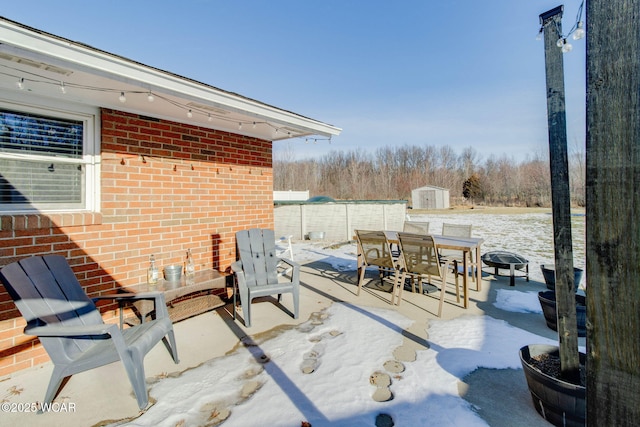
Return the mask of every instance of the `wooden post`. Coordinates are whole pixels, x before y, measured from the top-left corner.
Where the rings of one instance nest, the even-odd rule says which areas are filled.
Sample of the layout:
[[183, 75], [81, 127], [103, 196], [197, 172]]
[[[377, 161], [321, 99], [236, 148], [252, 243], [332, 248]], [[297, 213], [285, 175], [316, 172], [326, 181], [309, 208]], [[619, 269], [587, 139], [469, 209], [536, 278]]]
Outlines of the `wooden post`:
[[587, 4], [587, 172], [586, 201], [587, 211], [586, 236], [587, 278], [587, 418], [589, 426], [640, 426], [640, 307], [640, 24], [639, 20], [640, 0], [589, 0]]
[[563, 5], [539, 15], [544, 31], [545, 63], [547, 94], [547, 104], [551, 178], [555, 272], [555, 286], [557, 310], [557, 320], [562, 377], [566, 381], [580, 385], [580, 377], [573, 260], [568, 159], [567, 147], [565, 100], [564, 85], [563, 52], [556, 44], [561, 34], [561, 22]]

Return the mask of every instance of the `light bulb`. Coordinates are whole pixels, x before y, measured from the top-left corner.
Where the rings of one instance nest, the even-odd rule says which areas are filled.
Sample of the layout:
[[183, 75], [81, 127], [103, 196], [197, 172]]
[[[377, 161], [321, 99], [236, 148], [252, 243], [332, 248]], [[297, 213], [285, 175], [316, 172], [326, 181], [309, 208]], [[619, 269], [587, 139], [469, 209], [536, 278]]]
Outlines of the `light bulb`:
[[560, 37], [557, 41], [556, 43], [557, 47], [562, 48], [565, 43], [566, 43], [566, 39], [565, 39], [562, 37]]
[[125, 103], [126, 102], [126, 98], [124, 92], [121, 92], [120, 97], [119, 95], [119, 100], [121, 103]]
[[150, 102], [154, 102], [154, 98], [155, 99], [152, 93], [150, 91], [147, 96], [148, 101]]
[[572, 50], [573, 46], [569, 43], [565, 41], [564, 45], [562, 47], [562, 52], [564, 53], [568, 53]]
[[16, 83], [16, 85], [20, 90], [24, 89], [25, 85], [24, 84], [24, 78], [20, 78]]
[[581, 21], [579, 22], [578, 23], [577, 28], [573, 34], [573, 38], [574, 40], [578, 40], [584, 38], [585, 36], [585, 31], [583, 28], [583, 22]]
[[238, 125], [238, 130], [242, 130], [242, 124], [240, 121]]
[[535, 39], [539, 41], [539, 40], [543, 39], [542, 38], [544, 27], [542, 27], [537, 34], [536, 38]]
[[187, 116], [188, 118], [192, 118], [193, 116], [192, 110], [189, 110], [187, 114]]
[[62, 94], [66, 94], [66, 89], [63, 81], [62, 83], [61, 81], [60, 86], [60, 90]]
[[211, 122], [212, 122], [213, 118], [209, 112], [208, 117], [208, 121]]
[[254, 130], [256, 127], [256, 122], [255, 123], [254, 121], [252, 126]]

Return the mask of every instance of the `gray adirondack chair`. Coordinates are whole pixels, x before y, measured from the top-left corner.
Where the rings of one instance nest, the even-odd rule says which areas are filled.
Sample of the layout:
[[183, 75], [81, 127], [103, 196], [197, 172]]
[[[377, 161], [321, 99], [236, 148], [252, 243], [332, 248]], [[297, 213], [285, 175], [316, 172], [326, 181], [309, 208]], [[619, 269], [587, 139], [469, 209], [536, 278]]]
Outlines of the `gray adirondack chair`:
[[[231, 268], [236, 276], [245, 326], [251, 327], [251, 303], [254, 298], [277, 294], [279, 302], [283, 293], [291, 293], [293, 297], [294, 311], [293, 317], [297, 319], [299, 312], [299, 264], [291, 260], [278, 257], [276, 253], [274, 231], [269, 229], [252, 229], [236, 232], [236, 238], [237, 246], [240, 259], [232, 264]], [[288, 277], [277, 274], [280, 262], [287, 264], [291, 269]], [[234, 292], [234, 320], [236, 317], [236, 292]]]
[[27, 323], [24, 334], [37, 336], [53, 362], [54, 368], [43, 403], [51, 403], [59, 390], [62, 382], [66, 377], [121, 360], [132, 385], [139, 406], [142, 410], [149, 404], [145, 381], [143, 357], [162, 339], [177, 364], [178, 358], [172, 323], [169, 318], [163, 294], [157, 291], [141, 294], [116, 294], [95, 299], [113, 298], [121, 304], [136, 299], [151, 299], [155, 301], [156, 319], [123, 330], [115, 324], [105, 324], [94, 302], [85, 293], [65, 258], [59, 255], [26, 258], [3, 267], [0, 271], [0, 279]]

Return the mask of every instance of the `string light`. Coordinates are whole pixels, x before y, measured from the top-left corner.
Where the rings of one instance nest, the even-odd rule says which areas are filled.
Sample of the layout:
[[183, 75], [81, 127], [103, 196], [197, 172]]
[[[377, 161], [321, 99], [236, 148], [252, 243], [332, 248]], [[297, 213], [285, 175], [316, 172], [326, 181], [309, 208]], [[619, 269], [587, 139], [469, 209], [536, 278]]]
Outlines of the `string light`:
[[[119, 93], [118, 100], [122, 103], [127, 103], [127, 95], [146, 95], [148, 102], [154, 102], [157, 98], [186, 111], [187, 118], [193, 118], [195, 113], [206, 118], [207, 122], [213, 122], [214, 117], [217, 121], [234, 122], [238, 124], [238, 129], [241, 130], [244, 124], [250, 124], [254, 130], [258, 124], [265, 125], [273, 129], [274, 135], [285, 134], [290, 138], [297, 138], [289, 131], [284, 131], [280, 132], [280, 128], [266, 121], [241, 121], [239, 122], [235, 119], [216, 114], [196, 108], [191, 108], [172, 99], [163, 96], [148, 90], [134, 91], [136, 90], [124, 90], [112, 88], [91, 86], [55, 80], [49, 77], [32, 73], [29, 74], [36, 77], [26, 79], [15, 74], [20, 73], [24, 73], [24, 70], [12, 67], [4, 64], [0, 64], [0, 68], [8, 69], [14, 71], [11, 73], [0, 71], [0, 75], [11, 77], [16, 79], [16, 85], [21, 91], [27, 87], [26, 82], [57, 86], [62, 94], [66, 94], [68, 87], [84, 90], [103, 92]], [[324, 140], [322, 139], [316, 139], [313, 141]]]
[[583, 27], [583, 22], [581, 21], [579, 21], [577, 25], [577, 27], [574, 33], [573, 34], [573, 39], [575, 40], [579, 40], [585, 37], [585, 31]]
[[[556, 46], [561, 49], [563, 53], [567, 53], [571, 51], [573, 47], [567, 40], [568, 37], [572, 35], [573, 40], [579, 40], [585, 37], [584, 24], [582, 20], [582, 16], [584, 4], [584, 0], [583, 0], [580, 5], [577, 13], [575, 22], [567, 34], [564, 35], [560, 32], [557, 21], [556, 23], [555, 21], [559, 36], [556, 42]], [[544, 29], [544, 26], [540, 28], [535, 40], [541, 40]]]
[[331, 136], [328, 138], [305, 138], [305, 143], [307, 144], [310, 142], [308, 141], [313, 141], [314, 144], [317, 144], [318, 141], [328, 141], [330, 145], [331, 143]]

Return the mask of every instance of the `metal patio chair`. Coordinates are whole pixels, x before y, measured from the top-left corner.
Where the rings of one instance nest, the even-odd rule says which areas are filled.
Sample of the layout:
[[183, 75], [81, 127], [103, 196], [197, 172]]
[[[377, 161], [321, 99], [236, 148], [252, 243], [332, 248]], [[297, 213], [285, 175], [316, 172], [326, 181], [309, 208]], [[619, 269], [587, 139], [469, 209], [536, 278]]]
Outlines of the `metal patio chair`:
[[[470, 238], [472, 234], [472, 225], [468, 224], [459, 224], [443, 223], [442, 234], [444, 236], [459, 237]], [[441, 249], [440, 254], [441, 258], [450, 261], [452, 264], [454, 273], [456, 277], [460, 274], [469, 274], [469, 272], [460, 272], [460, 266], [464, 265], [463, 258], [464, 255], [462, 251], [458, 251], [449, 249]], [[469, 266], [471, 269], [471, 273], [472, 281], [476, 281], [475, 269], [479, 267], [478, 264], [479, 260], [475, 260], [472, 251], [469, 255]]]
[[[398, 292], [400, 275], [398, 267], [398, 262], [394, 257], [392, 253], [390, 244], [383, 231], [355, 230], [358, 248], [358, 252], [361, 256], [359, 272], [358, 288], [357, 295], [359, 295], [364, 281], [366, 267], [371, 266], [377, 267], [379, 271], [381, 282], [385, 276], [393, 274], [394, 276], [391, 294], [391, 304], [394, 305], [396, 294]], [[398, 304], [400, 303], [400, 299], [398, 295]]]
[[[436, 277], [441, 281], [440, 290], [440, 295], [438, 313], [438, 317], [441, 317], [444, 299], [446, 294], [447, 278], [447, 274], [450, 266], [449, 261], [444, 260], [439, 256], [437, 246], [432, 236], [428, 235], [399, 232], [398, 238], [402, 260], [402, 272], [401, 283], [404, 283], [408, 276], [411, 279], [412, 289], [415, 293], [414, 280], [418, 281], [420, 294], [423, 294], [423, 280], [426, 278], [430, 283], [432, 277]], [[456, 277], [456, 294], [457, 302], [460, 303], [460, 297], [457, 274]], [[400, 290], [400, 296], [402, 291], [403, 285]]]
[[429, 234], [429, 222], [419, 221], [405, 221], [403, 227], [404, 232], [420, 234]]

